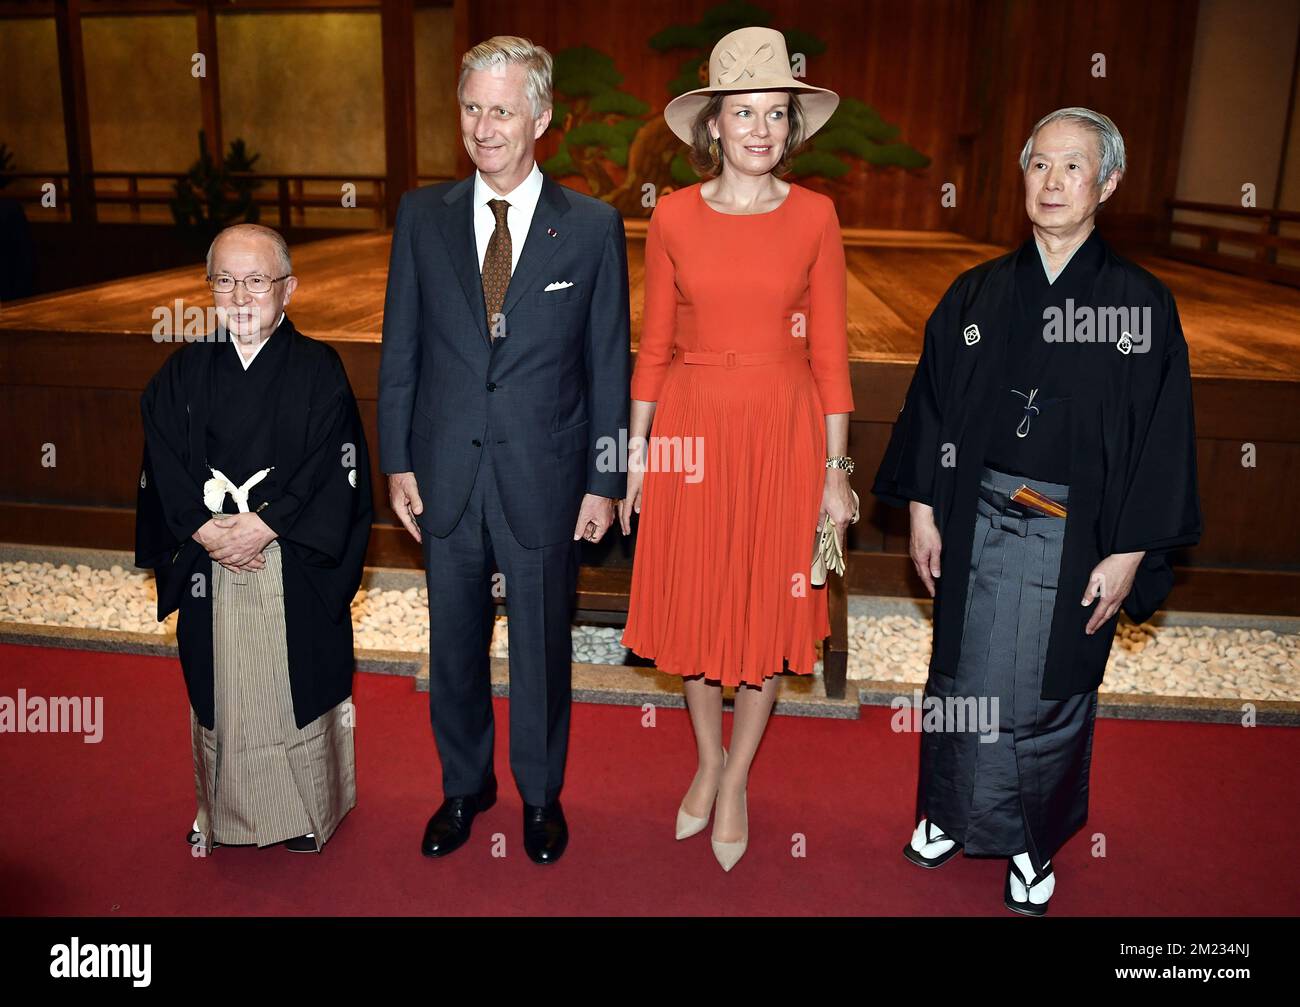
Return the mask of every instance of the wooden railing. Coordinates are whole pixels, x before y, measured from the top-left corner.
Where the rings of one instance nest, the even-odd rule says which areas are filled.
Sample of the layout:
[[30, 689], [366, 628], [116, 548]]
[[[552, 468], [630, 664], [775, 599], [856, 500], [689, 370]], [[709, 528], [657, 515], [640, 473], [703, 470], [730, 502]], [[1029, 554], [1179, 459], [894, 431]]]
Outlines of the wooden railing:
[[[351, 226], [370, 228], [383, 226], [385, 203], [385, 176], [366, 174], [310, 174], [236, 173], [231, 177], [248, 179], [261, 183], [253, 190], [252, 197], [257, 206], [276, 208], [278, 226], [305, 225], [308, 209], [344, 208], [341, 187], [348, 183], [356, 185], [354, 208], [361, 211]], [[175, 196], [174, 185], [185, 173], [144, 171], [128, 172], [97, 171], [88, 176], [94, 207], [125, 206], [129, 211], [127, 219], [132, 222], [145, 222], [141, 211], [151, 207], [166, 208]], [[0, 193], [19, 200], [32, 209], [43, 207], [44, 185], [52, 182], [55, 186], [55, 206], [52, 213], [59, 219], [67, 219], [70, 205], [70, 175], [66, 172], [14, 172], [6, 176], [14, 181]], [[339, 192], [307, 192], [307, 185], [332, 183], [339, 187]], [[420, 176], [421, 185], [447, 180], [447, 176]], [[331, 226], [350, 226], [341, 219], [331, 222]]]
[[[1281, 224], [1300, 224], [1300, 212], [1181, 200], [1168, 200], [1167, 237], [1164, 252], [1167, 256], [1229, 272], [1293, 286], [1300, 286], [1300, 265], [1278, 260], [1279, 251], [1300, 254], [1300, 237], [1279, 234]], [[1177, 219], [1179, 212], [1212, 215], [1229, 220], [1245, 220], [1257, 225], [1250, 229]], [[1221, 249], [1224, 244], [1243, 246], [1252, 250], [1251, 254], [1234, 254]], [[1174, 235], [1188, 235], [1197, 239], [1197, 245], [1175, 243]]]

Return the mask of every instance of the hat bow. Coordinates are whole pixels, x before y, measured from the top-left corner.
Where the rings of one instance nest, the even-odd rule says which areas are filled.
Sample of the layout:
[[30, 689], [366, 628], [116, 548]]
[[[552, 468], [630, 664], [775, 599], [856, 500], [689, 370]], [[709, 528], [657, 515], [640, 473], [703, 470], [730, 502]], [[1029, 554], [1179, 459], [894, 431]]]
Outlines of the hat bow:
[[720, 53], [718, 59], [719, 65], [718, 84], [729, 84], [738, 81], [743, 75], [756, 76], [755, 68], [771, 62], [774, 56], [774, 51], [770, 43], [764, 41], [746, 56], [743, 45], [727, 49]]

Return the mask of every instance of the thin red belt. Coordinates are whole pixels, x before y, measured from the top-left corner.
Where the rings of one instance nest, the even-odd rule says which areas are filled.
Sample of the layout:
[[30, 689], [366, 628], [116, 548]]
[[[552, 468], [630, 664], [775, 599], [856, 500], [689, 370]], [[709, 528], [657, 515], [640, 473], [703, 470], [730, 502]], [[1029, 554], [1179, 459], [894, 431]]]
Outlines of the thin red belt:
[[740, 352], [732, 350], [712, 352], [704, 351], [683, 351], [680, 355], [684, 363], [722, 366], [732, 368], [739, 366], [781, 362], [799, 357], [807, 360], [807, 354], [803, 347], [796, 346], [780, 350], [753, 352]]

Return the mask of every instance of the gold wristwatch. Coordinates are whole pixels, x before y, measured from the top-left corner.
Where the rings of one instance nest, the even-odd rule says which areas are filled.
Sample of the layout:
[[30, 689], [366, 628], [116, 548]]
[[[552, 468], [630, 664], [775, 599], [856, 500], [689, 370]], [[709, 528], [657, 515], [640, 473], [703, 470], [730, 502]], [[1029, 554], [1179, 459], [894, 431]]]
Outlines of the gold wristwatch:
[[827, 458], [826, 465], [827, 468], [839, 468], [844, 470], [847, 474], [851, 474], [854, 470], [854, 462], [849, 456], [835, 456]]

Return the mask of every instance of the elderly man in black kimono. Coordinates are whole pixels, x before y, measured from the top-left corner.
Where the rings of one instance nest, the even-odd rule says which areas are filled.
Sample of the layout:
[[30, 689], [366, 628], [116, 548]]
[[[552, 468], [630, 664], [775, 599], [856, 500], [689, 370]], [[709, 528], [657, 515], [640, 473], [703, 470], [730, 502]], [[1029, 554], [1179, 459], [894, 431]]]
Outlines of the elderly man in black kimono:
[[179, 609], [177, 639], [189, 697], [198, 814], [188, 841], [204, 849], [220, 845], [283, 844], [293, 852], [318, 852], [356, 801], [351, 696], [353, 658], [350, 602], [361, 580], [372, 515], [368, 453], [355, 399], [335, 349], [299, 333], [284, 312], [297, 286], [287, 247], [279, 234], [259, 225], [240, 224], [218, 234], [208, 254], [208, 281], [216, 306], [216, 331], [173, 352], [147, 387], [141, 400], [145, 447], [137, 504], [136, 564], [156, 571], [159, 619]]
[[[1066, 108], [1040, 119], [1021, 152], [1026, 208], [1034, 235], [1015, 251], [966, 271], [953, 283], [927, 322], [921, 357], [872, 488], [877, 497], [910, 510], [912, 560], [934, 600], [934, 644], [924, 702], [943, 727], [922, 733], [917, 827], [903, 854], [922, 867], [937, 868], [957, 853], [1008, 857], [1003, 902], [1014, 912], [1045, 915], [1056, 882], [1050, 859], [1086, 819], [1096, 701], [1121, 607], [1138, 622], [1154, 613], [1173, 583], [1168, 551], [1197, 542], [1201, 528], [1188, 352], [1172, 295], [1156, 277], [1117, 255], [1094, 230], [1094, 218], [1125, 172], [1124, 140], [1108, 117], [1084, 108]], [[982, 704], [999, 729], [987, 742], [959, 721], [964, 704]]]

